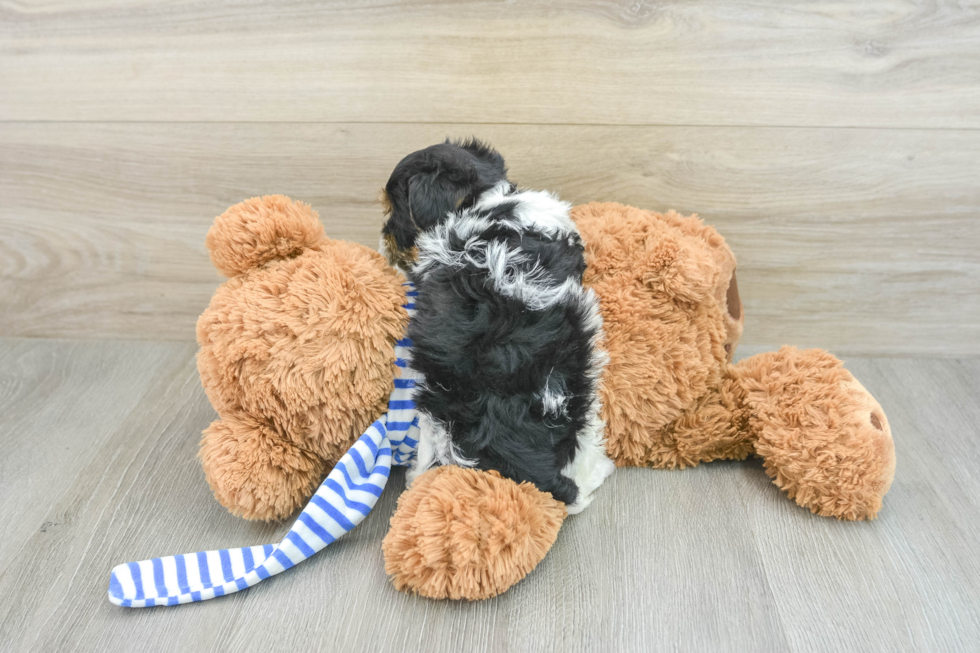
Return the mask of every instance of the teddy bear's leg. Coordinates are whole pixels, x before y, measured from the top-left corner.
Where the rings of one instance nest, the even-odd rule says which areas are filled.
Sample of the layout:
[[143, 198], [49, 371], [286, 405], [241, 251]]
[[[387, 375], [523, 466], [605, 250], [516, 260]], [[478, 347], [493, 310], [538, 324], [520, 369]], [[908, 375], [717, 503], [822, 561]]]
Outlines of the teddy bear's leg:
[[764, 459], [765, 468], [776, 484], [800, 505], [818, 514], [851, 520], [873, 519], [881, 507], [883, 497], [891, 485], [895, 467], [894, 447], [888, 421], [882, 408], [866, 389], [846, 370], [840, 360], [823, 350], [801, 350], [784, 346], [780, 351], [760, 354], [741, 361], [732, 369], [745, 391], [745, 404], [750, 414], [749, 425], [754, 437], [756, 453]]
[[640, 465], [663, 469], [682, 469], [717, 460], [743, 460], [754, 452], [754, 435], [749, 428], [748, 412], [744, 404], [745, 394], [738, 379], [726, 371], [732, 369], [727, 365], [718, 386], [705, 393], [671, 422], [657, 430], [645, 431], [631, 430], [630, 447], [620, 449], [629, 453], [629, 458], [621, 454], [616, 463], [621, 466]]
[[216, 420], [203, 432], [199, 453], [207, 480], [219, 502], [234, 514], [249, 519], [267, 520], [286, 517], [302, 506], [315, 490], [324, 474], [326, 465], [322, 458], [297, 446], [270, 426], [245, 414], [236, 414]]
[[442, 466], [423, 473], [400, 498], [383, 545], [386, 569], [396, 588], [436, 599], [485, 599], [503, 592], [526, 576], [544, 557], [555, 540], [566, 513], [564, 505], [528, 483], [516, 483], [496, 473], [454, 466]]

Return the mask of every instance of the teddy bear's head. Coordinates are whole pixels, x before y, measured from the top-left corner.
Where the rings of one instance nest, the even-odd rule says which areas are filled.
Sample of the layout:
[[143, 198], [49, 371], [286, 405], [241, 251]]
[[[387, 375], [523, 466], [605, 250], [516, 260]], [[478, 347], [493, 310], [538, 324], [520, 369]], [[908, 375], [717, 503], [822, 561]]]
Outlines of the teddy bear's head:
[[[317, 470], [336, 461], [368, 425], [384, 413], [393, 382], [394, 344], [407, 328], [404, 280], [379, 254], [364, 246], [327, 238], [315, 212], [309, 206], [282, 196], [255, 197], [232, 207], [216, 219], [205, 240], [214, 266], [230, 278], [219, 287], [197, 324], [198, 367], [204, 389], [221, 419], [206, 431], [201, 456], [218, 499], [234, 512], [259, 519], [287, 514], [297, 506], [273, 505], [259, 497], [241, 497], [245, 477], [260, 478], [263, 469], [273, 476], [281, 474], [283, 483], [300, 482], [315, 487]], [[302, 501], [307, 490], [290, 489], [277, 495]], [[289, 476], [291, 468], [310, 469], [311, 474]], [[211, 471], [220, 469], [225, 478], [215, 478]], [[221, 457], [222, 465], [208, 464]], [[226, 463], [233, 456], [237, 465]]]
[[665, 428], [721, 383], [725, 364], [730, 361], [741, 333], [744, 318], [735, 280], [735, 258], [721, 236], [694, 216], [683, 217], [675, 213], [659, 214], [618, 204], [594, 203], [573, 208], [573, 215], [585, 243], [587, 268], [583, 282], [600, 296], [609, 363], [602, 378], [603, 416], [607, 423], [607, 451], [620, 464], [636, 464], [649, 458], [650, 434]]

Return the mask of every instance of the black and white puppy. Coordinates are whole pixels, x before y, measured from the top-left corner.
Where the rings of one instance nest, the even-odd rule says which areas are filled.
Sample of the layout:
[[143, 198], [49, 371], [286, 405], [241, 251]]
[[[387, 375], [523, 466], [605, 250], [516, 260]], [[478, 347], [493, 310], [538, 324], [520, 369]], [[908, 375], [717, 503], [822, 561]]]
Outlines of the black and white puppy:
[[389, 215], [383, 229], [382, 248], [391, 263], [400, 266], [417, 286], [416, 313], [407, 334], [414, 344], [411, 367], [421, 377], [415, 397], [420, 416], [420, 445], [410, 480], [435, 464], [454, 464], [496, 471], [517, 482], [528, 481], [565, 503], [570, 514], [581, 511], [614, 466], [605, 453], [597, 387], [606, 356], [597, 346], [603, 326], [595, 294], [581, 285], [585, 263], [581, 238], [569, 214], [570, 206], [548, 192], [520, 190], [508, 181], [503, 158], [490, 147], [475, 140], [439, 144], [408, 155], [397, 165], [384, 190]]

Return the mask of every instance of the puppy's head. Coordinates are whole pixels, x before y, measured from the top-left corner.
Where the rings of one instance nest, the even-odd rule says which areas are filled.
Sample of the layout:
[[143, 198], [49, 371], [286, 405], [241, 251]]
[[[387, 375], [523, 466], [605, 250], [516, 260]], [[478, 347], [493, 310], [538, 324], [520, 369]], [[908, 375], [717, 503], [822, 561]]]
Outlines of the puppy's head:
[[504, 159], [491, 147], [475, 139], [465, 141], [448, 141], [409, 154], [397, 164], [382, 192], [382, 198], [387, 218], [382, 231], [382, 245], [389, 262], [408, 270], [416, 259], [415, 240], [420, 233], [432, 228], [446, 219], [449, 213], [472, 205], [479, 195], [507, 178]]

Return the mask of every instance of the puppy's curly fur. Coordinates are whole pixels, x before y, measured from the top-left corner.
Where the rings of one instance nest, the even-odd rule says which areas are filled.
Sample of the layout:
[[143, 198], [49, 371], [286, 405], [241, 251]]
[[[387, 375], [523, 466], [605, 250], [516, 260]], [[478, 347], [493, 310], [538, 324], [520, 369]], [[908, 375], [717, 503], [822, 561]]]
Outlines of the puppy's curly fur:
[[[408, 331], [414, 346], [412, 367], [424, 377], [415, 398], [422, 416], [420, 450], [413, 478], [434, 464], [454, 464], [496, 471], [517, 482], [528, 481], [568, 505], [569, 513], [581, 510], [613, 467], [604, 452], [597, 386], [605, 357], [596, 345], [601, 337], [601, 320], [595, 295], [581, 286], [585, 266], [582, 241], [569, 215], [570, 206], [545, 192], [520, 191], [506, 179], [502, 158], [486, 145], [473, 141], [442, 144], [410, 155], [397, 166], [386, 188], [393, 208], [386, 227], [387, 242], [414, 249], [410, 257], [395, 251], [388, 260], [413, 260], [409, 275], [418, 287], [417, 312]], [[408, 218], [397, 206], [409, 206]]]

